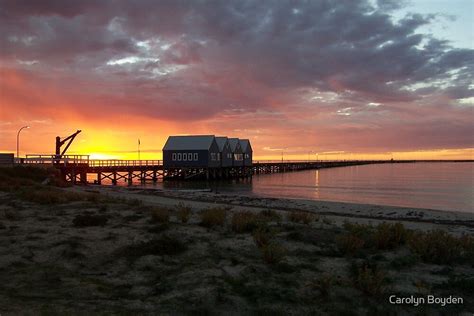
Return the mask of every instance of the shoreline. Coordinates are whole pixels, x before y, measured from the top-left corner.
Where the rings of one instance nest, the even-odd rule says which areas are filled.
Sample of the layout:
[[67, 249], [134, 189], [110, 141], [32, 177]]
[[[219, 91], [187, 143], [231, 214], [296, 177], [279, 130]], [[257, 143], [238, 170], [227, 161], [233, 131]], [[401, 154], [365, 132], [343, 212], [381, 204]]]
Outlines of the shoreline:
[[448, 226], [463, 226], [466, 233], [474, 233], [474, 213], [470, 213], [458, 211], [451, 211], [383, 205], [315, 200], [282, 198], [277, 198], [253, 195], [254, 196], [233, 194], [197, 191], [184, 191], [178, 190], [169, 191], [160, 189], [133, 187], [100, 186], [88, 187], [76, 186], [74, 190], [89, 192], [99, 192], [113, 195], [117, 194], [131, 198], [136, 198], [152, 204], [173, 206], [180, 202], [184, 202], [194, 208], [202, 209], [213, 206], [224, 206], [231, 207], [237, 211], [251, 209], [257, 210], [269, 209], [287, 212], [292, 211], [299, 211], [310, 212], [320, 215], [340, 218], [340, 221], [349, 220], [399, 221], [417, 224], [428, 224]]

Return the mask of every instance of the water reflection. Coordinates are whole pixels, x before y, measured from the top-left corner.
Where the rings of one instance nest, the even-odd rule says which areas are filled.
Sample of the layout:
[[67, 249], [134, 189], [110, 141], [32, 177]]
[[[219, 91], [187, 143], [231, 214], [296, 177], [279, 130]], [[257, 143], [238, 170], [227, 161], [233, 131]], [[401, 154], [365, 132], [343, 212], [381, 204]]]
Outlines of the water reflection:
[[474, 212], [473, 163], [409, 163], [405, 164], [392, 164], [368, 165], [284, 173], [255, 175], [253, 179], [223, 180], [213, 182], [199, 181], [170, 181], [155, 183], [146, 183], [145, 187], [154, 187], [169, 190], [212, 190], [213, 192], [274, 197], [298, 198], [389, 205]]

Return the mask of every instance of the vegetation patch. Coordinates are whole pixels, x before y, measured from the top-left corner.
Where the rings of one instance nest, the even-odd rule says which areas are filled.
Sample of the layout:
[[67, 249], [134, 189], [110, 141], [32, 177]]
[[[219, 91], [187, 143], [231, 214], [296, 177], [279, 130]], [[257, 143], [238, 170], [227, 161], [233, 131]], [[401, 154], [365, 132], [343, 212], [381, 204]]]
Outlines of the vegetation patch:
[[342, 255], [346, 255], [353, 256], [360, 253], [360, 250], [364, 247], [365, 243], [365, 241], [361, 238], [355, 235], [351, 234], [343, 234], [345, 235], [338, 236], [336, 239], [336, 244], [338, 248]]
[[179, 220], [183, 223], [187, 223], [189, 220], [192, 214], [192, 211], [190, 206], [183, 203], [178, 203], [176, 206], [177, 216]]
[[268, 226], [264, 225], [259, 225], [252, 233], [253, 238], [258, 248], [262, 248], [268, 246], [273, 238], [275, 234], [274, 233]]
[[119, 256], [124, 256], [130, 260], [134, 260], [140, 257], [148, 255], [177, 255], [184, 252], [187, 248], [185, 244], [176, 238], [165, 235], [159, 238], [156, 238], [149, 241], [138, 243], [125, 247], [119, 252]]
[[287, 249], [283, 247], [283, 246], [275, 242], [273, 242], [261, 248], [263, 256], [264, 261], [268, 264], [274, 264], [278, 263], [284, 259], [287, 253]]
[[298, 211], [290, 211], [287, 216], [287, 219], [292, 222], [299, 223], [309, 224], [315, 220], [315, 216], [312, 214], [308, 212]]
[[420, 257], [423, 261], [438, 264], [447, 264], [457, 262], [467, 262], [474, 263], [474, 238], [466, 235], [459, 237], [454, 236], [442, 230], [432, 230], [427, 232], [417, 232], [412, 235], [408, 243], [411, 250]]
[[170, 212], [168, 208], [160, 207], [153, 207], [151, 210], [151, 221], [154, 223], [165, 223], [169, 222]]
[[28, 187], [18, 191], [19, 197], [24, 200], [40, 204], [61, 204], [76, 201], [99, 202], [102, 198], [100, 195], [88, 193], [72, 192], [67, 191], [52, 187], [43, 186], [35, 185], [37, 186]]
[[263, 220], [264, 221], [275, 221], [280, 222], [282, 219], [281, 215], [276, 212], [277, 211], [271, 210], [264, 210], [258, 213], [259, 218]]
[[48, 182], [52, 184], [57, 184], [60, 182], [59, 171], [55, 168], [47, 168], [35, 166], [31, 166], [27, 165], [25, 166], [15, 165], [17, 166], [10, 167], [0, 168], [0, 191], [17, 192], [19, 188], [33, 186], [43, 182], [44, 181]]
[[328, 274], [324, 274], [313, 280], [307, 285], [311, 291], [318, 291], [321, 297], [329, 297], [331, 292], [331, 289], [334, 283], [334, 278], [332, 275]]
[[200, 214], [201, 224], [202, 226], [210, 228], [212, 227], [219, 226], [223, 226], [225, 223], [227, 212], [225, 208], [215, 207], [217, 208], [211, 208], [203, 210]]
[[377, 268], [377, 266], [365, 262], [360, 265], [354, 263], [352, 266], [352, 274], [354, 286], [359, 290], [365, 294], [369, 296], [378, 296], [384, 293], [386, 289], [387, 278], [385, 272]]
[[243, 211], [245, 212], [238, 212], [233, 214], [231, 222], [231, 227], [234, 232], [239, 233], [250, 232], [257, 228], [260, 222], [260, 221], [259, 217], [255, 214], [251, 212], [247, 211]]
[[76, 227], [80, 227], [99, 226], [105, 226], [108, 220], [107, 216], [103, 215], [83, 214], [79, 215], [76, 215], [72, 222], [73, 226]]
[[360, 249], [368, 249], [373, 251], [378, 250], [393, 250], [406, 244], [410, 238], [412, 232], [408, 230], [400, 223], [385, 223], [385, 222], [376, 226], [353, 223], [345, 223], [344, 228], [347, 232], [347, 233], [337, 238], [336, 242], [339, 249], [343, 254], [352, 256], [360, 254]]
[[392, 260], [390, 264], [392, 268], [399, 270], [401, 269], [410, 267], [414, 265], [419, 261], [419, 257], [409, 254], [411, 255], [407, 255], [399, 257], [398, 257]]
[[387, 223], [380, 223], [376, 228], [373, 236], [374, 240], [375, 247], [381, 250], [394, 249], [400, 246], [405, 244], [408, 239], [409, 235], [409, 231], [405, 228], [403, 224], [399, 223], [393, 223], [395, 224]]

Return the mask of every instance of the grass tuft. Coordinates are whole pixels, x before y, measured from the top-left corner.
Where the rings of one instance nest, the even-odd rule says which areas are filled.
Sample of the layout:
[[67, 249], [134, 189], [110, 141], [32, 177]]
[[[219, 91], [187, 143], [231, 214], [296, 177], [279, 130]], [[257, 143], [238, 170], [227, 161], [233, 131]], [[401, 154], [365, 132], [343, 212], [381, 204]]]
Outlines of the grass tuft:
[[280, 214], [273, 210], [264, 210], [258, 213], [259, 218], [263, 220], [264, 221], [273, 221], [280, 222], [282, 218]]
[[244, 212], [238, 212], [233, 214], [231, 222], [231, 226], [233, 231], [237, 233], [251, 232], [252, 231], [258, 227], [260, 222], [259, 217], [255, 214], [251, 212], [247, 211], [242, 211]]
[[192, 214], [192, 211], [190, 206], [185, 204], [181, 202], [176, 205], [177, 215], [178, 219], [183, 223], [187, 223], [189, 220]]
[[151, 210], [151, 221], [154, 223], [165, 223], [169, 222], [170, 212], [168, 208], [162, 207], [153, 207]]
[[286, 255], [287, 251], [284, 247], [274, 242], [271, 243], [261, 248], [263, 254], [263, 258], [266, 263], [269, 264], [274, 264], [278, 263], [284, 259]]
[[287, 216], [287, 219], [292, 222], [299, 223], [309, 224], [315, 220], [315, 219], [314, 215], [308, 212], [298, 211], [290, 211]]
[[84, 214], [82, 215], [78, 215], [74, 218], [72, 223], [74, 227], [80, 227], [99, 226], [105, 226], [108, 220], [107, 216], [103, 215], [98, 215]]
[[308, 286], [311, 290], [315, 290], [319, 291], [320, 295], [324, 297], [328, 297], [330, 296], [331, 288], [334, 283], [334, 278], [332, 275], [328, 274], [323, 274], [318, 278], [311, 281], [308, 285]]
[[258, 248], [262, 248], [268, 246], [273, 238], [274, 236], [274, 232], [273, 232], [265, 225], [259, 225], [252, 233], [253, 238]]
[[219, 226], [223, 226], [225, 223], [227, 212], [225, 208], [215, 207], [216, 208], [211, 208], [203, 210], [200, 214], [201, 221], [201, 225], [209, 228]]
[[357, 254], [358, 254], [365, 244], [365, 241], [361, 238], [355, 235], [351, 234], [344, 234], [344, 235], [336, 237], [336, 244], [340, 252], [344, 255], [348, 255], [353, 256]]
[[366, 262], [359, 266], [355, 264], [352, 266], [353, 278], [353, 282], [355, 287], [359, 290], [365, 294], [369, 296], [379, 296], [384, 293], [386, 289], [385, 284], [387, 281], [386, 274], [375, 266], [371, 265]]
[[423, 261], [438, 264], [447, 264], [455, 262], [463, 262], [468, 261], [473, 264], [474, 260], [474, 237], [465, 235], [458, 237], [454, 236], [442, 230], [432, 230], [427, 232], [415, 232], [409, 239], [408, 244], [412, 252], [419, 256]]
[[148, 241], [135, 244], [125, 247], [119, 251], [119, 255], [127, 258], [132, 261], [137, 259], [140, 257], [148, 255], [177, 255], [185, 251], [187, 248], [185, 244], [176, 238], [164, 235], [164, 236]]
[[394, 249], [406, 243], [408, 239], [409, 233], [407, 229], [400, 223], [393, 223], [395, 224], [387, 223], [382, 223], [377, 226], [373, 237], [376, 248], [382, 250], [390, 249]]

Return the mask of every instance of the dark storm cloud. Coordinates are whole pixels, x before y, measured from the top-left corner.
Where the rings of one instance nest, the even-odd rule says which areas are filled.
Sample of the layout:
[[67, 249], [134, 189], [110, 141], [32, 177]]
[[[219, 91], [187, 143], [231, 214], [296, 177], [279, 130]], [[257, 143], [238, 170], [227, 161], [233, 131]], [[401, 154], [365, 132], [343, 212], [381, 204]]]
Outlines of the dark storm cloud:
[[[421, 34], [417, 29], [434, 22], [435, 15], [410, 14], [397, 21], [390, 14], [403, 6], [404, 2], [389, 0], [379, 0], [374, 5], [367, 1], [172, 1], [143, 0], [139, 1], [66, 1], [53, 0], [35, 1], [0, 1], [0, 57], [3, 63], [29, 71], [44, 84], [68, 91], [71, 105], [76, 99], [89, 100], [95, 110], [118, 107], [128, 113], [177, 120], [183, 117], [181, 111], [188, 113], [186, 119], [201, 119], [215, 117], [224, 111], [239, 111], [255, 113], [259, 110], [270, 111], [283, 111], [297, 105], [293, 102], [312, 95], [297, 96], [300, 91], [333, 92], [339, 96], [339, 101], [350, 98], [352, 107], [363, 113], [368, 102], [383, 102], [386, 107], [395, 102], [408, 102], [407, 108], [418, 106], [418, 101], [428, 97], [443, 95], [447, 103], [474, 95], [470, 86], [474, 69], [474, 52], [470, 49], [457, 49], [431, 35]], [[314, 102], [301, 102], [305, 112], [335, 112], [333, 108]], [[463, 128], [452, 128], [453, 133]], [[345, 108], [342, 102], [337, 109]]]

